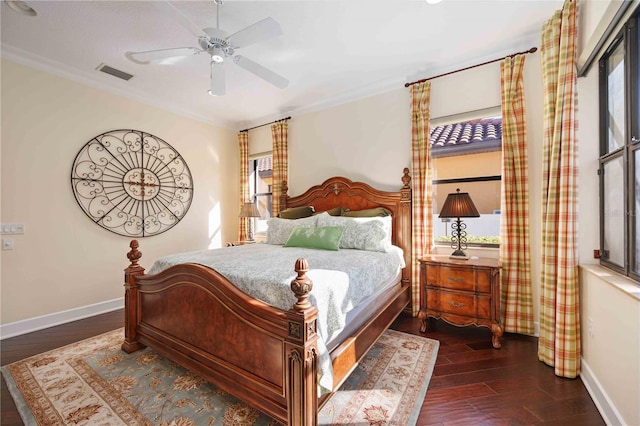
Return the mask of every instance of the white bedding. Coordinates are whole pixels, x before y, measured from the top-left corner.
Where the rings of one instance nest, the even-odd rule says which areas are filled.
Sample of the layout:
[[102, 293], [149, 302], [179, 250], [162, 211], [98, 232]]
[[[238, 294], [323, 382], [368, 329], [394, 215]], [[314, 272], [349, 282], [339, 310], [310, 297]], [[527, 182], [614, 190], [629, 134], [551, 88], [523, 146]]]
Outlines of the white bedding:
[[397, 277], [404, 265], [402, 249], [395, 247], [386, 252], [344, 249], [332, 251], [304, 248], [284, 247], [265, 244], [253, 244], [232, 247], [171, 255], [160, 259], [149, 269], [149, 274], [155, 274], [173, 265], [183, 263], [196, 263], [212, 267], [249, 295], [284, 310], [290, 309], [297, 300], [289, 287], [295, 276], [294, 265], [297, 258], [304, 257], [310, 266], [307, 275], [313, 282], [313, 289], [309, 298], [310, 302], [318, 308], [318, 331], [321, 339], [319, 343], [320, 359], [320, 380], [321, 392], [331, 390], [333, 382], [330, 359], [325, 344], [340, 333], [345, 328], [347, 314], [370, 296], [382, 290]]

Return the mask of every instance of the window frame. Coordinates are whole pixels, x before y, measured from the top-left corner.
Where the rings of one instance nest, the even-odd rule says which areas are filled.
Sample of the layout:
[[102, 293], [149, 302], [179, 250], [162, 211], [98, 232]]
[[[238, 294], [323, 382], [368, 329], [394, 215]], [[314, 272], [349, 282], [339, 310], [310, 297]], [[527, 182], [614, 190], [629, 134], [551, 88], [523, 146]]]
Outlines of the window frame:
[[[640, 14], [636, 11], [625, 23], [610, 43], [599, 60], [599, 119], [600, 125], [599, 144], [600, 152], [598, 160], [599, 190], [599, 211], [600, 265], [640, 282], [640, 268], [633, 265], [640, 265], [637, 242], [640, 237], [635, 218], [637, 213], [635, 207], [638, 201], [634, 190], [640, 183], [636, 178], [636, 168], [640, 167], [640, 163], [635, 163], [636, 152], [640, 150], [640, 91], [639, 72], [640, 52], [639, 33]], [[621, 158], [623, 165], [623, 198], [621, 208], [624, 212], [623, 259], [623, 265], [619, 265], [609, 260], [605, 250], [606, 213], [605, 208], [605, 166]], [[625, 102], [624, 145], [609, 152], [609, 118], [609, 101], [608, 78], [610, 74], [608, 60], [620, 45], [623, 49], [624, 61], [624, 84]]]
[[256, 222], [254, 228], [255, 228], [254, 237], [265, 234], [265, 230], [260, 228], [266, 228], [266, 223], [272, 216], [272, 199], [273, 195], [272, 190], [272, 185], [267, 185], [271, 192], [257, 192], [259, 178], [260, 180], [258, 169], [258, 161], [263, 158], [272, 157], [272, 152], [262, 152], [264, 153], [254, 154], [250, 156], [248, 161], [249, 181], [249, 195], [252, 202], [258, 204], [258, 197], [267, 196], [268, 200], [269, 216], [263, 219], [262, 217], [255, 218]]
[[[432, 129], [438, 126], [461, 123], [487, 118], [502, 116], [502, 111], [501, 106], [492, 107], [438, 118], [430, 119], [430, 128]], [[458, 147], [455, 149], [440, 148], [438, 152], [431, 151], [431, 159], [450, 156], [467, 155], [474, 151], [473, 153], [480, 153], [484, 151], [502, 151], [502, 137], [496, 142], [485, 142], [486, 145], [480, 150], [474, 149], [471, 150], [466, 147]], [[502, 174], [498, 175], [476, 176], [467, 177], [439, 179], [433, 179], [432, 184], [434, 195], [437, 191], [437, 185], [446, 184], [461, 184], [473, 182], [481, 182], [502, 181]], [[471, 248], [475, 247], [492, 248], [496, 249], [500, 247], [500, 244], [467, 242], [467, 246]], [[451, 245], [451, 241], [445, 241], [435, 240], [435, 234], [432, 244], [439, 247], [447, 247]]]

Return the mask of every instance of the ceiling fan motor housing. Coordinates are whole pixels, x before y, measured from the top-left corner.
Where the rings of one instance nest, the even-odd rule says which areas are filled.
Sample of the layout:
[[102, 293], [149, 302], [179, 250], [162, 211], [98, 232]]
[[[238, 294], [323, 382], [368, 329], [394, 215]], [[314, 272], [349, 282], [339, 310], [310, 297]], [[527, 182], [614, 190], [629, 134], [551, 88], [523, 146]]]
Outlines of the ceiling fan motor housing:
[[199, 38], [199, 43], [202, 49], [208, 52], [215, 62], [223, 62], [225, 57], [231, 57], [234, 53], [234, 46], [227, 39], [227, 33], [221, 29], [215, 28], [206, 28], [202, 30], [208, 35]]

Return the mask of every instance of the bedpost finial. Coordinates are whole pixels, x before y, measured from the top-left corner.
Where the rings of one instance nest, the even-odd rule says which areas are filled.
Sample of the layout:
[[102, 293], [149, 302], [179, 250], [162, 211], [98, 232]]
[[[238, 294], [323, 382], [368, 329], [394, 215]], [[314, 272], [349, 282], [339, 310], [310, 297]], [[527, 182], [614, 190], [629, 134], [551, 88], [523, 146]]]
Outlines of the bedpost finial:
[[405, 167], [403, 171], [402, 181], [403, 183], [403, 188], [409, 188], [409, 184], [411, 180], [411, 178], [409, 174], [409, 168], [407, 167]]
[[142, 253], [138, 250], [139, 244], [137, 240], [133, 240], [130, 242], [130, 246], [131, 250], [127, 253], [127, 257], [130, 261], [131, 263], [130, 267], [138, 267], [138, 260], [142, 257]]
[[288, 193], [288, 188], [287, 181], [283, 179], [281, 188], [282, 190], [282, 195], [287, 195]]
[[291, 283], [291, 289], [294, 293], [298, 301], [294, 304], [293, 309], [297, 311], [301, 311], [312, 306], [310, 302], [307, 299], [313, 287], [312, 281], [305, 275], [308, 270], [308, 264], [305, 258], [298, 258], [295, 264], [295, 269], [297, 276]]

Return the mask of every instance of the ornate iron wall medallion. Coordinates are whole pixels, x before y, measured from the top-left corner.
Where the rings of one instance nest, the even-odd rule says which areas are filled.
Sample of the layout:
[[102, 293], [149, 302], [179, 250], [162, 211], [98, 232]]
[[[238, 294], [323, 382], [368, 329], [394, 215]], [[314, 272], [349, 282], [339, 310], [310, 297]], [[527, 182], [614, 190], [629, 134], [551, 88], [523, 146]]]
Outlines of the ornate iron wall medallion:
[[111, 232], [129, 237], [142, 237], [156, 235], [168, 230], [179, 222], [186, 214], [192, 201], [193, 185], [191, 173], [185, 161], [178, 152], [165, 141], [146, 132], [135, 130], [113, 130], [95, 137], [85, 144], [78, 153], [73, 164], [71, 176], [72, 189], [79, 205], [91, 220]]

